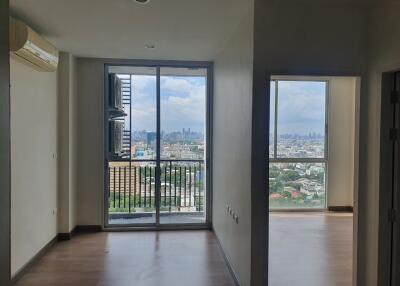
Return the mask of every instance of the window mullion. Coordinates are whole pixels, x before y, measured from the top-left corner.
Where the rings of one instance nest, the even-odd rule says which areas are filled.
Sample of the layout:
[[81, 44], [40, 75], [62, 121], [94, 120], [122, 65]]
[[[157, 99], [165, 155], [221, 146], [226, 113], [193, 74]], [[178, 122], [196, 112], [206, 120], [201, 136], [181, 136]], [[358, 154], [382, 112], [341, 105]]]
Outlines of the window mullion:
[[275, 109], [274, 116], [275, 116], [274, 121], [274, 158], [277, 159], [277, 141], [278, 143], [277, 136], [277, 130], [278, 112], [278, 80], [275, 80], [275, 92], [274, 94], [275, 98], [275, 102], [274, 111]]

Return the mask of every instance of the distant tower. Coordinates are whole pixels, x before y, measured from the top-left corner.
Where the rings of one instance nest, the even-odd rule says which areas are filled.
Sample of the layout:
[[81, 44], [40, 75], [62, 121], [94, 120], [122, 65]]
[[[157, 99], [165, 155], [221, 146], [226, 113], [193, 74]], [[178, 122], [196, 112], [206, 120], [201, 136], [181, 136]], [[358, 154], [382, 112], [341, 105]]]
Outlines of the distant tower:
[[155, 149], [156, 141], [156, 133], [154, 132], [147, 132], [147, 146], [148, 148], [152, 148]]
[[187, 140], [187, 133], [184, 127], [183, 130], [182, 136], [183, 140]]

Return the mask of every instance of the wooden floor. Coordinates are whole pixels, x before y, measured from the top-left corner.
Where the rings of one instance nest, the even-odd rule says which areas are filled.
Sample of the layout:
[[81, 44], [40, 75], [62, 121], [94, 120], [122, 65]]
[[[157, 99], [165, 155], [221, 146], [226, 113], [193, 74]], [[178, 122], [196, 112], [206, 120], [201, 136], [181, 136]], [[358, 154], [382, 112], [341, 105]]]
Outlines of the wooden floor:
[[39, 262], [35, 267], [15, 285], [22, 286], [73, 286], [90, 286], [94, 285], [103, 286], [222, 286], [234, 286], [233, 282], [213, 233], [209, 231], [173, 231], [149, 232], [107, 232], [91, 234], [78, 235], [70, 241], [58, 243]]
[[269, 266], [269, 286], [352, 286], [352, 261], [353, 218], [351, 214], [293, 213], [291, 214], [271, 214], [270, 219]]
[[[209, 231], [163, 231], [159, 232], [121, 232], [85, 234], [77, 235], [70, 241], [57, 243], [16, 285], [43, 286], [73, 286], [109, 286], [234, 286], [233, 282], [213, 233]], [[270, 243], [269, 286], [351, 286], [352, 274], [352, 214], [326, 214], [305, 213], [301, 214], [270, 214]]]

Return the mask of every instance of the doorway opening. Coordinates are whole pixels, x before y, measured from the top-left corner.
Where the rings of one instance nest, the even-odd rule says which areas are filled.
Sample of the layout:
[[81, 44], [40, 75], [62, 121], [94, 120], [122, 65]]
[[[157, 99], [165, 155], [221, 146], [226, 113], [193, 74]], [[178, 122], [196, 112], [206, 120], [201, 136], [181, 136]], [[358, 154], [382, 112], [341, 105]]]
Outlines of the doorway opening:
[[300, 277], [304, 285], [352, 285], [355, 243], [353, 209], [358, 187], [358, 168], [359, 78], [355, 77], [289, 76], [272, 76], [270, 85], [269, 186], [269, 283], [275, 286], [297, 284]]
[[210, 137], [210, 109], [211, 63], [183, 63], [169, 65], [158, 63], [151, 63], [147, 65], [106, 65], [105, 74], [105, 115], [107, 119], [105, 123], [105, 169], [106, 187], [104, 195], [104, 207], [105, 227], [186, 228], [202, 228], [210, 226], [210, 170], [209, 165], [211, 152]]

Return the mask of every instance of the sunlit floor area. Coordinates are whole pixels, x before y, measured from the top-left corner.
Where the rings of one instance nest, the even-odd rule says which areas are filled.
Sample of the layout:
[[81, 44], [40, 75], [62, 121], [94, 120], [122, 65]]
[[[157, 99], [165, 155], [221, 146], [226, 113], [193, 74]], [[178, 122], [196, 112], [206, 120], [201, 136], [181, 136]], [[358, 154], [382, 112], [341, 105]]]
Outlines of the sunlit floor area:
[[215, 237], [211, 231], [165, 231], [159, 232], [147, 231], [145, 232], [106, 232], [76, 235], [72, 240], [56, 244], [16, 285], [21, 286], [50, 286], [79, 285], [90, 286], [94, 285], [99, 286], [156, 286], [233, 286], [234, 284]]
[[286, 286], [290, 285], [297, 286], [352, 286], [352, 273], [353, 215], [350, 213], [270, 213], [269, 252], [269, 286]]
[[[200, 212], [195, 212], [191, 213], [160, 213], [160, 224], [200, 224], [205, 223], [205, 214]], [[118, 225], [141, 224], [154, 224], [156, 219], [155, 218], [155, 214], [149, 214], [129, 215], [123, 214], [125, 215], [115, 215], [111, 214], [109, 218], [109, 225]]]

